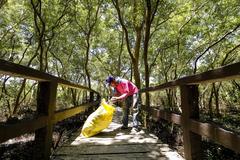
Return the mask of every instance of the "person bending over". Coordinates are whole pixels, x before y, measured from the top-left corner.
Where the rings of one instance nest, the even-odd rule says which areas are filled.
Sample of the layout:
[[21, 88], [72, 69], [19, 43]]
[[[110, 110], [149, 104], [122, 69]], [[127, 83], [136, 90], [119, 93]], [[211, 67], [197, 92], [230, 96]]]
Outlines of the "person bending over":
[[140, 130], [139, 124], [140, 126], [139, 119], [139, 113], [140, 109], [139, 102], [139, 97], [138, 88], [130, 81], [122, 78], [110, 76], [106, 79], [106, 83], [110, 86], [113, 87], [113, 97], [109, 100], [114, 103], [115, 103], [118, 101], [123, 102], [123, 110], [122, 125], [121, 129], [127, 129], [128, 127], [128, 117], [130, 108], [132, 108], [133, 120], [133, 129], [134, 129], [138, 131]]

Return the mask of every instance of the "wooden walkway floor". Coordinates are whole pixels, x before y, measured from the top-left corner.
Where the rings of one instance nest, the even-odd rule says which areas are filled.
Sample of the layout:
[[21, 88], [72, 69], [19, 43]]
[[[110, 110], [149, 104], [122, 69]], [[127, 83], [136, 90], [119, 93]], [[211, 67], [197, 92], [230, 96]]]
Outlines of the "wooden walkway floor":
[[130, 128], [126, 130], [121, 130], [120, 128], [121, 124], [119, 122], [119, 114], [116, 114], [113, 121], [108, 128], [104, 130], [99, 134], [93, 137], [87, 138], [80, 136], [80, 131], [73, 136], [68, 142], [58, 149], [52, 156], [52, 160], [95, 160], [93, 159], [100, 160], [152, 160], [156, 159], [163, 160], [183, 160], [183, 158], [175, 151], [169, 148], [167, 144], [163, 144], [155, 135], [145, 132], [147, 131], [142, 130], [138, 132], [135, 131]]

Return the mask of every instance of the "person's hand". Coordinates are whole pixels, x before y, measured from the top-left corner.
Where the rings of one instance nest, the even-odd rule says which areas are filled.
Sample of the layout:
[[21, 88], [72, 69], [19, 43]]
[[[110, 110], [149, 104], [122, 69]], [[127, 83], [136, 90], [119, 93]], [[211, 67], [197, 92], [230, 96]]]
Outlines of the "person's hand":
[[117, 102], [118, 98], [117, 97], [113, 97], [109, 100], [114, 103]]

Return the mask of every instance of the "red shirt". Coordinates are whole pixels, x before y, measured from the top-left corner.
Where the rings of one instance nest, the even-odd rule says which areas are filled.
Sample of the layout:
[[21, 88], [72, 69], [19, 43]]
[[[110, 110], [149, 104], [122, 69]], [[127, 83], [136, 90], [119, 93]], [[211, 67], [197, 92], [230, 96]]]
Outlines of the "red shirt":
[[138, 93], [138, 89], [131, 81], [124, 79], [120, 79], [118, 82], [118, 84], [115, 88], [120, 95], [127, 93], [126, 96], [125, 96], [121, 99], [124, 99], [128, 97], [128, 96], [132, 96], [133, 94]]

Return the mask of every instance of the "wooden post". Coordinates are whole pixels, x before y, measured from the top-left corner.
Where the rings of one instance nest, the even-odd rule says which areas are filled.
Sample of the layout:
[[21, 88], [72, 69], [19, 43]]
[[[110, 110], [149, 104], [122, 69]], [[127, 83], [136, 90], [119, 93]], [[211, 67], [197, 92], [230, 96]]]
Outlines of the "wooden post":
[[90, 92], [90, 102], [93, 102], [94, 100], [94, 92]]
[[48, 121], [46, 125], [46, 127], [36, 130], [35, 133], [36, 152], [34, 155], [34, 159], [48, 160], [50, 158], [52, 143], [52, 135], [53, 129], [52, 120], [56, 106], [56, 97], [57, 87], [57, 83], [53, 82], [40, 82], [39, 84], [39, 88], [37, 100], [37, 111], [39, 116], [45, 115], [48, 116]]
[[202, 158], [201, 143], [201, 136], [190, 131], [190, 118], [193, 119], [199, 119], [199, 113], [198, 98], [199, 94], [198, 91], [198, 87], [195, 85], [188, 86], [184, 85], [185, 86], [180, 86], [181, 94], [181, 105], [183, 113], [182, 114], [183, 137], [184, 145], [184, 151], [185, 159], [190, 160], [195, 160], [200, 159]]
[[100, 94], [97, 94], [97, 101], [101, 99], [101, 98]]
[[147, 111], [145, 119], [145, 125], [144, 123], [145, 126], [144, 127], [149, 129], [149, 125], [150, 115], [150, 96], [149, 92], [145, 92], [145, 94], [146, 98], [145, 96], [146, 100], [145, 98], [146, 111]]

